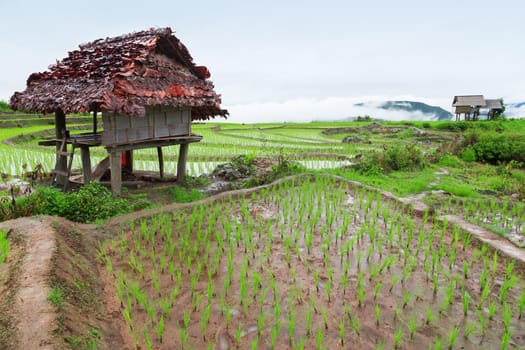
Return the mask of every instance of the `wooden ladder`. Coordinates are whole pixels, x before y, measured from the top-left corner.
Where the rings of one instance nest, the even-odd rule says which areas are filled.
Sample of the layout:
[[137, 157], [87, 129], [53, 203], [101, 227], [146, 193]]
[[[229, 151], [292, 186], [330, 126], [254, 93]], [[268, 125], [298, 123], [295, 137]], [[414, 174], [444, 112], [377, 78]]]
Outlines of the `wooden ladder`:
[[[74, 153], [76, 146], [75, 140], [73, 140], [71, 151], [67, 153], [67, 139], [64, 137], [61, 141], [60, 148], [56, 152], [57, 157], [57, 161], [55, 165], [55, 168], [52, 173], [52, 185], [56, 185], [56, 180], [58, 175], [65, 177], [63, 188], [64, 191], [67, 191], [69, 180], [71, 173], [72, 165], [74, 157]], [[62, 159], [66, 159], [67, 163], [67, 169], [65, 170], [59, 168], [60, 160], [64, 160]]]

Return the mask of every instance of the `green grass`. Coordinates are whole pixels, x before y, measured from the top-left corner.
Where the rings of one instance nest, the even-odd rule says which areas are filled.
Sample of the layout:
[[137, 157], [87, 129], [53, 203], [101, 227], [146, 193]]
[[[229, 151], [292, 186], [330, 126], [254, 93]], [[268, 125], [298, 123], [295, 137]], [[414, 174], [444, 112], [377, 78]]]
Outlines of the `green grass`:
[[7, 102], [3, 100], [0, 100], [0, 111], [1, 113], [5, 113], [12, 112]]
[[170, 190], [173, 196], [173, 201], [177, 203], [184, 203], [196, 201], [201, 199], [204, 197], [203, 193], [196, 189], [189, 189], [182, 187], [175, 187]]
[[58, 308], [62, 308], [64, 301], [64, 295], [63, 291], [61, 287], [55, 284], [52, 288], [51, 292], [48, 296], [47, 300], [49, 301]]
[[6, 261], [9, 252], [10, 246], [10, 242], [8, 238], [7, 237], [7, 232], [3, 230], [0, 230], [0, 265]]
[[430, 167], [420, 171], [414, 172], [393, 172], [389, 174], [367, 175], [360, 174], [356, 169], [327, 169], [319, 171], [319, 173], [326, 173], [340, 176], [346, 179], [360, 182], [392, 193], [398, 196], [404, 197], [430, 190], [429, 183], [435, 180], [434, 169]]

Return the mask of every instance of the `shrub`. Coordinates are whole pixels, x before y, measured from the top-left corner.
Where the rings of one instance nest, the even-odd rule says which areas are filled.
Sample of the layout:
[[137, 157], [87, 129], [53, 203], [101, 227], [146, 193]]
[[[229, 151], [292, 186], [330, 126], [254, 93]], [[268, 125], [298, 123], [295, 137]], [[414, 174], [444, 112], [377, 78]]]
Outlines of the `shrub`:
[[357, 163], [356, 169], [359, 174], [367, 176], [375, 176], [379, 175], [383, 173], [383, 170], [381, 166], [378, 162], [379, 157], [377, 153], [371, 156], [364, 161], [358, 164]]
[[460, 155], [461, 159], [467, 162], [472, 162], [476, 161], [476, 154], [474, 150], [470, 147], [468, 148], [466, 148]]
[[374, 153], [363, 162], [357, 165], [356, 169], [361, 175], [374, 176], [378, 175], [384, 172], [397, 171], [409, 171], [420, 170], [426, 167], [428, 162], [422, 151], [415, 144], [408, 144], [410, 145], [400, 146], [396, 145], [388, 147], [384, 146], [384, 151]]
[[456, 168], [460, 167], [462, 164], [461, 160], [457, 157], [448, 153], [444, 153], [440, 158], [438, 161], [439, 165]]
[[413, 144], [410, 144], [403, 147], [396, 145], [385, 149], [383, 153], [382, 160], [383, 168], [387, 170], [393, 170], [397, 171], [402, 170], [409, 171], [422, 169], [426, 166], [427, 162], [421, 150]]
[[114, 197], [108, 189], [96, 181], [93, 181], [88, 184], [83, 186], [76, 192], [72, 192], [66, 195], [65, 206], [62, 215], [66, 218], [77, 222], [88, 223], [94, 222], [97, 220], [103, 220], [116, 215], [128, 212], [128, 204], [126, 200], [120, 198]]
[[10, 110], [8, 103], [6, 101], [2, 100], [0, 100], [0, 112], [11, 112], [11, 108]]
[[470, 133], [464, 136], [463, 147], [468, 149], [469, 146], [474, 151], [476, 160], [478, 161], [496, 165], [502, 163], [507, 163], [511, 161], [521, 162], [525, 162], [525, 136], [518, 134], [508, 134], [488, 132], [482, 133]]
[[66, 207], [66, 194], [60, 190], [52, 187], [39, 187], [34, 195], [36, 199], [39, 204], [39, 214], [43, 214], [55, 216], [60, 216], [64, 211]]

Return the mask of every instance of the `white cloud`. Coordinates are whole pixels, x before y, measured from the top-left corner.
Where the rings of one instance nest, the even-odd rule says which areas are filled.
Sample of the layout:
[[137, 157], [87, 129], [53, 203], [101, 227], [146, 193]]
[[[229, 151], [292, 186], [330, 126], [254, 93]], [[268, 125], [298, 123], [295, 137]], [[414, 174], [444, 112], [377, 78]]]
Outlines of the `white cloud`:
[[[380, 104], [386, 101], [418, 101], [432, 105], [436, 105], [450, 111], [449, 102], [442, 99], [430, 99], [407, 95], [399, 96], [372, 96], [350, 97], [332, 97], [321, 99], [294, 99], [281, 102], [270, 102], [241, 104], [225, 106], [231, 114], [227, 121], [245, 123], [268, 122], [306, 122], [327, 120], [331, 121], [345, 119], [351, 117], [369, 115], [374, 118], [389, 120], [422, 120], [429, 119], [429, 116], [419, 112], [393, 111], [379, 108]], [[363, 102], [362, 106], [355, 105]]]

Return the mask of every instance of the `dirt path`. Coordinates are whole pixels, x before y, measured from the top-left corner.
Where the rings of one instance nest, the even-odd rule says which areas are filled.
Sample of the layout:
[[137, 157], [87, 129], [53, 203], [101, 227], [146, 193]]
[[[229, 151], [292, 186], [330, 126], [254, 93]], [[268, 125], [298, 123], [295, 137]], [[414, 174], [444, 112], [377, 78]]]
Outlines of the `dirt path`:
[[15, 298], [15, 303], [13, 313], [18, 331], [17, 342], [20, 349], [53, 349], [53, 337], [52, 332], [56, 325], [56, 309], [47, 299], [50, 289], [48, 278], [50, 270], [50, 263], [55, 247], [55, 233], [48, 219], [36, 217], [10, 221], [0, 224], [0, 228], [12, 230], [24, 238], [26, 246], [26, 254], [23, 259], [18, 280], [18, 292]]

